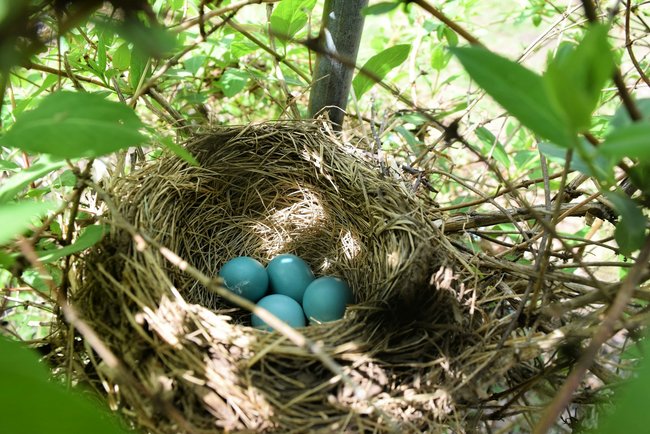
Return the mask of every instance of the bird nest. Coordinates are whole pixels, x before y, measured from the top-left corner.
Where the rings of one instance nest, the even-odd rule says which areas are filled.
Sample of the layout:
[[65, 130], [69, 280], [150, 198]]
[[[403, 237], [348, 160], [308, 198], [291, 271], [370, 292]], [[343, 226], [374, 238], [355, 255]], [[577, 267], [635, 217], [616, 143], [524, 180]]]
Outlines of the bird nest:
[[[427, 194], [414, 192], [410, 185], [314, 124], [302, 122], [224, 128], [195, 137], [185, 148], [200, 162], [194, 166], [168, 153], [116, 182], [103, 198], [111, 234], [76, 263], [76, 281], [69, 299], [117, 361], [110, 363], [62, 322], [52, 337], [56, 350], [51, 359], [81, 383], [99, 391], [111, 405], [141, 430], [156, 433], [257, 432], [401, 432], [478, 431], [482, 420], [499, 409], [499, 392], [509, 387], [522, 394], [539, 383], [539, 372], [549, 372], [557, 385], [564, 376], [543, 366], [566, 340], [562, 333], [542, 327], [529, 334], [515, 332], [501, 341], [510, 322], [526, 269], [476, 268], [471, 254], [453, 246], [434, 221], [439, 217]], [[294, 253], [309, 262], [316, 274], [341, 275], [353, 289], [355, 301], [342, 320], [294, 330], [262, 331], [249, 327], [250, 306], [227, 295], [216, 275], [222, 264], [235, 256], [248, 255], [265, 262], [278, 253]]]

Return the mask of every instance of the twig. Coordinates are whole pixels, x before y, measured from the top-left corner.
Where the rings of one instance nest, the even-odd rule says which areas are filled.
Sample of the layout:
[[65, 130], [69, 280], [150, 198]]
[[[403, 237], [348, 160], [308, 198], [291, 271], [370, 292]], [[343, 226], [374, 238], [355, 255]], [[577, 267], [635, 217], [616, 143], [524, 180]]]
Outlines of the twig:
[[179, 33], [188, 29], [193, 26], [217, 16], [223, 15], [232, 11], [238, 10], [248, 5], [266, 3], [275, 3], [281, 0], [246, 0], [235, 3], [233, 3], [222, 8], [211, 11], [190, 19], [171, 27], [172, 31]]
[[634, 265], [621, 285], [615, 298], [601, 324], [596, 331], [589, 345], [582, 355], [551, 403], [546, 409], [541, 419], [535, 427], [533, 434], [543, 434], [549, 431], [561, 413], [571, 401], [573, 393], [578, 387], [584, 375], [593, 362], [600, 348], [612, 335], [615, 328], [615, 324], [620, 318], [633, 294], [635, 289], [650, 258], [650, 237], [647, 237]]
[[[449, 211], [469, 207], [479, 205], [489, 201], [487, 198], [483, 198], [448, 206], [437, 208], [438, 212]], [[526, 180], [512, 186], [511, 188], [517, 190], [527, 188], [532, 185], [544, 182], [544, 178], [535, 178], [537, 179]], [[512, 191], [510, 188], [504, 188], [490, 196], [493, 200]], [[549, 175], [548, 179], [550, 180], [558, 178], [562, 176], [561, 172]]]
[[[76, 219], [82, 194], [86, 187], [85, 180], [89, 179], [94, 161], [94, 159], [90, 159], [82, 173], [77, 168], [73, 166], [76, 172], [77, 180], [71, 202], [72, 204], [70, 212], [66, 235], [64, 240], [64, 244], [67, 245], [71, 244], [76, 224]], [[62, 281], [59, 293], [64, 300], [67, 299], [67, 290], [70, 282], [69, 280], [70, 260], [71, 256], [66, 256], [62, 272]]]
[[[618, 91], [619, 96], [632, 120], [637, 121], [642, 119], [642, 116], [639, 110], [627, 89], [619, 68], [616, 66], [613, 76], [613, 80]], [[596, 23], [598, 20], [596, 9], [592, 0], [581, 0], [583, 5], [587, 19], [592, 23]]]
[[626, 0], [625, 19], [625, 46], [631, 61], [634, 67], [637, 71], [641, 79], [650, 87], [650, 80], [641, 67], [634, 53], [632, 40], [631, 39], [630, 21], [631, 9], [631, 0]]
[[425, 0], [401, 0], [407, 4], [410, 3], [414, 3], [422, 8], [441, 21], [455, 32], [466, 40], [473, 45], [481, 46], [483, 45], [477, 38], [472, 35], [458, 24], [449, 18], [445, 15], [438, 9], [429, 3]]
[[[277, 61], [282, 63], [293, 71], [305, 81], [305, 83], [311, 83], [311, 78], [301, 70], [295, 65], [287, 60], [284, 56], [280, 55], [277, 51], [273, 50], [241, 26], [232, 20], [229, 20], [228, 25], [233, 28], [268, 53], [274, 57]], [[272, 31], [273, 35], [286, 41], [288, 38], [284, 35], [280, 35]], [[353, 67], [354, 63], [352, 63]]]

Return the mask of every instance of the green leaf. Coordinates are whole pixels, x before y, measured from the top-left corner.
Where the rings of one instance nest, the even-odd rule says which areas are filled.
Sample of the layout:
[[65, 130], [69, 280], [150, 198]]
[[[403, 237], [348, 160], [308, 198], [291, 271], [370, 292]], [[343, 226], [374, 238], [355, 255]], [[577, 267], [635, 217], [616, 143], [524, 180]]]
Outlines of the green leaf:
[[218, 82], [223, 92], [226, 97], [233, 97], [244, 89], [249, 79], [249, 74], [245, 71], [240, 70], [232, 68], [228, 68], [223, 74]]
[[134, 47], [130, 54], [129, 84], [134, 91], [138, 88], [144, 74], [145, 80], [150, 75], [151, 69], [149, 63], [149, 57], [142, 51]]
[[57, 433], [67, 433], [126, 434], [126, 430], [122, 428], [116, 419], [77, 392], [67, 390], [61, 385], [50, 381], [48, 372], [44, 365], [39, 362], [37, 354], [17, 343], [0, 336], [0, 383], [3, 391], [0, 395], [0, 418], [3, 432], [14, 434]]
[[129, 68], [130, 64], [131, 52], [128, 43], [125, 42], [118, 47], [115, 51], [112, 58], [112, 64], [114, 68], [118, 69], [123, 71]]
[[52, 202], [45, 202], [23, 201], [23, 202], [0, 204], [0, 245], [5, 244], [16, 236], [22, 233], [32, 225], [32, 219], [43, 216], [50, 210], [55, 209], [58, 205]]
[[617, 191], [606, 193], [606, 197], [611, 201], [614, 207], [620, 216], [620, 221], [616, 224], [615, 235], [615, 239], [622, 254], [629, 256], [635, 251], [640, 249], [644, 243], [647, 220], [639, 206], [631, 199], [623, 193]]
[[480, 127], [476, 129], [475, 133], [481, 142], [485, 145], [482, 149], [484, 157], [491, 156], [499, 162], [502, 166], [506, 168], [510, 167], [511, 162], [502, 143], [496, 139], [496, 138], [486, 127]]
[[650, 162], [642, 162], [632, 167], [629, 173], [631, 179], [635, 186], [641, 190], [646, 196], [646, 197], [650, 197]]
[[108, 226], [104, 225], [92, 225], [85, 228], [81, 233], [75, 242], [67, 246], [60, 248], [51, 250], [39, 251], [38, 255], [42, 263], [49, 263], [57, 260], [61, 258], [87, 249], [91, 247], [101, 240], [104, 235], [108, 233]]
[[0, 204], [13, 199], [32, 182], [56, 170], [65, 165], [65, 160], [54, 159], [46, 154], [28, 168], [4, 180], [0, 189]]
[[20, 170], [20, 166], [13, 162], [12, 161], [0, 159], [0, 171], [18, 171]]
[[194, 166], [199, 166], [199, 162], [196, 159], [188, 150], [174, 142], [172, 138], [166, 137], [159, 142], [164, 146], [181, 158], [185, 161]]
[[97, 45], [97, 66], [99, 70], [102, 74], [105, 72], [107, 64], [107, 59], [106, 46], [104, 41], [104, 37], [99, 37]]
[[550, 95], [547, 85], [541, 76], [516, 63], [480, 47], [466, 47], [450, 48], [474, 81], [521, 123], [535, 133], [563, 147], [570, 147], [574, 145], [575, 135], [571, 130], [563, 114], [557, 107]]
[[599, 150], [602, 154], [619, 159], [624, 157], [635, 158], [639, 158], [645, 161], [650, 161], [650, 122], [638, 122], [615, 130], [606, 137], [603, 143], [599, 146]]
[[412, 132], [408, 130], [402, 125], [398, 125], [393, 129], [403, 137], [407, 144], [411, 149], [414, 154], [418, 154], [422, 152], [423, 148], [423, 142], [418, 139]]
[[275, 8], [270, 16], [271, 29], [273, 33], [280, 36], [284, 39], [291, 39], [307, 24], [308, 18], [308, 14], [314, 7], [316, 0], [282, 0]]
[[143, 56], [147, 58], [151, 57], [157, 59], [163, 58], [173, 52], [177, 48], [179, 35], [166, 29], [162, 26], [155, 23], [151, 25], [142, 21], [134, 13], [123, 20], [116, 21], [103, 17], [98, 17], [93, 19], [95, 25], [105, 33], [119, 34], [134, 47], [134, 51], [139, 51]]
[[[612, 117], [610, 122], [609, 127], [610, 132], [614, 130], [634, 123], [624, 105], [620, 105], [617, 109]], [[635, 101], [635, 105], [642, 114], [643, 120], [650, 121], [650, 98], [646, 98]]]
[[443, 29], [442, 32], [450, 47], [455, 47], [457, 46], [459, 41], [458, 34], [453, 30], [447, 26], [446, 25], [441, 27]]
[[[585, 140], [579, 140], [576, 146], [578, 152], [574, 152], [571, 161], [571, 169], [580, 171], [585, 174], [600, 180], [607, 180], [614, 183], [612, 170], [616, 162], [612, 159], [598, 153], [598, 149], [594, 147]], [[547, 158], [564, 166], [566, 159], [566, 149], [547, 142], [540, 142], [537, 147]]]
[[367, 6], [362, 9], [362, 13], [364, 16], [373, 15], [379, 15], [387, 13], [393, 10], [399, 6], [400, 2], [379, 2], [381, 3], [374, 4], [370, 6]]
[[589, 432], [601, 434], [638, 433], [645, 432], [650, 424], [650, 412], [643, 411], [643, 405], [647, 400], [647, 396], [650, 385], [650, 347], [647, 338], [639, 345], [642, 347], [640, 353], [645, 355], [638, 365], [638, 370], [633, 378], [628, 379], [621, 387], [616, 389], [613, 401], [615, 405], [612, 413], [602, 413], [598, 425], [598, 429]]
[[142, 126], [141, 121], [130, 107], [120, 103], [109, 101], [96, 94], [61, 91], [47, 96], [36, 109], [22, 114], [4, 137], [0, 138], [0, 145], [18, 148], [31, 153], [45, 153], [64, 158], [96, 157], [142, 143], [147, 139], [138, 131]]
[[432, 50], [431, 55], [431, 67], [435, 70], [439, 71], [445, 68], [449, 62], [451, 58], [451, 52], [440, 45], [436, 45]]
[[562, 107], [573, 129], [577, 131], [587, 130], [590, 126], [592, 114], [596, 107], [603, 87], [612, 75], [614, 68], [614, 61], [612, 52], [607, 39], [608, 27], [604, 25], [591, 25], [581, 43], [576, 47], [569, 44], [562, 45], [556, 57], [549, 65], [544, 77], [558, 102]]
[[[378, 81], [383, 80], [389, 72], [404, 62], [408, 57], [411, 47], [409, 44], [401, 44], [390, 47], [371, 57], [364, 65], [361, 71], [358, 72], [352, 83], [353, 88], [356, 98], [360, 98], [364, 94]], [[369, 73], [369, 75], [364, 74], [364, 71]]]

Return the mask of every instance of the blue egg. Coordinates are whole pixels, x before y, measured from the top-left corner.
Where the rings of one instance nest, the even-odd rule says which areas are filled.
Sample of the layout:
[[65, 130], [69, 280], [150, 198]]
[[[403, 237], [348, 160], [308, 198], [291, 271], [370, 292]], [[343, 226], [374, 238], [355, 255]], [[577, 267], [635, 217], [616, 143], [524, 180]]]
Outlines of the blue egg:
[[325, 322], [337, 320], [342, 318], [345, 311], [346, 305], [353, 302], [353, 297], [351, 289], [345, 281], [337, 277], [325, 276], [314, 280], [306, 289], [303, 298], [302, 303], [305, 314], [309, 320], [317, 322]]
[[[293, 328], [304, 327], [306, 323], [303, 310], [299, 303], [287, 296], [279, 294], [271, 294], [261, 299], [256, 305], [265, 309]], [[251, 320], [253, 327], [264, 330], [274, 331], [269, 325], [254, 313]]]
[[282, 254], [273, 258], [267, 266], [271, 292], [288, 296], [300, 303], [306, 288], [314, 279], [314, 275], [309, 265], [303, 260], [297, 256], [290, 254]]
[[269, 279], [265, 268], [260, 262], [250, 257], [243, 256], [232, 259], [225, 263], [219, 272], [219, 274], [224, 280], [225, 285], [230, 291], [251, 301], [255, 302], [264, 296], [268, 289]]

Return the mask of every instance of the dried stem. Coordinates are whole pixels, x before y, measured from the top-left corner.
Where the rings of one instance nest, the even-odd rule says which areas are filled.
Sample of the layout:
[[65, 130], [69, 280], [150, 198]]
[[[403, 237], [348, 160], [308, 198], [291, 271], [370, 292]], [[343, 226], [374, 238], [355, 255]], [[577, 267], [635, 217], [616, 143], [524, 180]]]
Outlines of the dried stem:
[[594, 361], [600, 348], [613, 334], [616, 322], [620, 319], [635, 290], [645, 270], [650, 259], [650, 236], [645, 242], [631, 270], [621, 285], [613, 302], [587, 348], [582, 354], [575, 367], [544, 413], [541, 419], [534, 429], [533, 434], [542, 434], [548, 432], [562, 412], [571, 401], [573, 393], [578, 387], [584, 375]]

